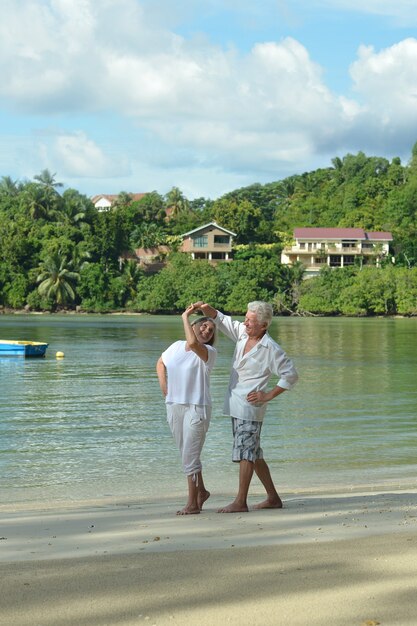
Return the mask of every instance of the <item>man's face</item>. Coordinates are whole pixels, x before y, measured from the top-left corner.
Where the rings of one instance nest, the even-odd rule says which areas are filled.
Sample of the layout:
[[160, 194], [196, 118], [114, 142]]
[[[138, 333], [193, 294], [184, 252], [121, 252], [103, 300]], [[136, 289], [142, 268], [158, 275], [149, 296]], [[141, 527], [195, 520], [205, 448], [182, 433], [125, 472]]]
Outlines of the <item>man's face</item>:
[[264, 333], [266, 329], [266, 324], [260, 324], [257, 319], [256, 313], [252, 311], [247, 311], [244, 323], [248, 337], [252, 338], [257, 337]]

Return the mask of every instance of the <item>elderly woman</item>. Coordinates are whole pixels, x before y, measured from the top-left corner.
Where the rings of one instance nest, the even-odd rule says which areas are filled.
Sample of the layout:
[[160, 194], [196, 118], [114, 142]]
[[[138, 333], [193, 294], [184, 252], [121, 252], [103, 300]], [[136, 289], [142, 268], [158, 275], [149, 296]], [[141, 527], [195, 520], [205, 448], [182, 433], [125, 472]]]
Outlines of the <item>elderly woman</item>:
[[181, 454], [183, 469], [187, 477], [188, 487], [188, 502], [176, 515], [199, 514], [204, 503], [210, 495], [204, 484], [200, 457], [211, 416], [210, 373], [214, 365], [217, 353], [213, 345], [215, 338], [215, 324], [210, 317], [201, 317], [190, 323], [190, 315], [198, 310], [192, 304], [182, 313], [182, 318], [186, 340], [176, 341], [163, 352], [156, 365], [159, 383], [166, 402], [167, 418], [171, 431]]
[[[282, 508], [282, 502], [274, 484], [260, 444], [260, 435], [267, 404], [276, 397], [292, 387], [297, 382], [298, 374], [291, 360], [267, 332], [273, 316], [272, 304], [260, 301], [249, 302], [244, 322], [238, 322], [203, 302], [197, 302], [194, 306], [213, 319], [217, 328], [236, 343], [232, 365], [229, 385], [224, 404], [224, 413], [232, 417], [233, 443], [232, 461], [239, 463], [239, 487], [237, 496], [233, 502], [218, 511], [227, 513], [248, 512], [247, 495], [254, 470], [264, 487], [267, 495], [267, 499], [256, 505], [254, 509], [269, 508]], [[279, 379], [276, 385], [268, 389], [269, 380], [273, 375]]]

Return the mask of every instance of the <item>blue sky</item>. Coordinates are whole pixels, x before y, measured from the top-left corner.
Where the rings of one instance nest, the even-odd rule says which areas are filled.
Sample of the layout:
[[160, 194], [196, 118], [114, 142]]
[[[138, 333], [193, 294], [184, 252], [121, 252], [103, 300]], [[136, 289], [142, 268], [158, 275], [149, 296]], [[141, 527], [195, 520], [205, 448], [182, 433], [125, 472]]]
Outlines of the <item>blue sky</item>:
[[189, 199], [202, 196], [214, 199], [231, 190], [257, 182], [264, 183], [329, 165], [333, 157], [358, 152], [392, 158], [398, 155], [405, 164], [417, 139], [417, 3], [413, 0], [135, 0], [0, 0], [2, 19], [0, 25], [0, 175], [19, 180], [31, 179], [45, 167], [55, 174], [57, 180], [90, 196], [101, 193], [157, 191], [164, 194], [177, 185]]

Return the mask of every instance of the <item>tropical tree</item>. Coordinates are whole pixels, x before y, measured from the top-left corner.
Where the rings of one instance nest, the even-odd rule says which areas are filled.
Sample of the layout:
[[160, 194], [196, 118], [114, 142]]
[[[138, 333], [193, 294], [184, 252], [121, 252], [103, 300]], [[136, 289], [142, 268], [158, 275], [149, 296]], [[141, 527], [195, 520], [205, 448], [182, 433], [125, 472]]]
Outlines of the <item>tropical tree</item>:
[[170, 217], [175, 218], [179, 217], [181, 215], [190, 211], [190, 206], [189, 202], [179, 188], [174, 186], [166, 195], [165, 200], [165, 204], [168, 211], [169, 211]]
[[137, 294], [137, 290], [138, 284], [144, 273], [143, 269], [139, 265], [136, 260], [129, 260], [124, 264], [122, 277], [122, 281], [124, 288], [124, 304], [127, 302], [133, 302], [133, 301]]
[[212, 213], [213, 217], [217, 223], [237, 234], [236, 241], [237, 244], [246, 244], [256, 241], [259, 224], [262, 219], [262, 214], [259, 208], [255, 207], [251, 202], [245, 199], [241, 201], [234, 199], [222, 198], [215, 202], [212, 208]]
[[140, 247], [145, 248], [153, 248], [163, 243], [166, 236], [161, 227], [154, 223], [147, 223], [145, 222], [139, 226], [135, 227], [130, 236], [131, 249], [135, 249]]
[[2, 176], [0, 183], [0, 194], [13, 197], [17, 196], [20, 190], [21, 186], [18, 181], [13, 181], [10, 176]]
[[49, 209], [49, 205], [46, 198], [45, 193], [43, 188], [37, 184], [33, 183], [28, 183], [22, 192], [19, 196], [20, 205], [33, 220], [46, 219], [52, 217], [51, 212]]
[[84, 224], [88, 223], [89, 219], [89, 211], [91, 203], [87, 198], [74, 189], [69, 189], [64, 192], [62, 197], [63, 203], [60, 213], [60, 219], [67, 224], [79, 228]]
[[38, 286], [38, 291], [40, 295], [52, 301], [57, 305], [65, 305], [74, 301], [76, 297], [75, 286], [79, 278], [79, 273], [72, 271], [72, 263], [68, 260], [66, 256], [59, 252], [48, 257], [45, 261], [41, 263], [38, 269], [39, 273], [36, 279]]
[[56, 181], [55, 177], [56, 173], [52, 174], [48, 169], [43, 169], [41, 173], [33, 177], [41, 186], [50, 191], [55, 191], [59, 188], [63, 187], [63, 183]]

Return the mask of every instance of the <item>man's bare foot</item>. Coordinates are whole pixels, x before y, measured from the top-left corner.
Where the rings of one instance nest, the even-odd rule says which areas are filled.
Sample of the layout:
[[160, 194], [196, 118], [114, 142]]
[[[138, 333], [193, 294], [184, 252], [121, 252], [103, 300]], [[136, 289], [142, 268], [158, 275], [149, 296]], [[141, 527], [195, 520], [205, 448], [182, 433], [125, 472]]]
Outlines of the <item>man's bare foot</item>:
[[220, 508], [217, 512], [220, 513], [231, 513], [248, 512], [249, 510], [246, 504], [244, 505], [240, 505], [235, 502], [233, 502], [225, 507]]
[[283, 508], [283, 504], [281, 500], [278, 495], [278, 498], [268, 498], [262, 502], [257, 504], [253, 506], [253, 510], [270, 509], [279, 509]]
[[176, 512], [176, 515], [187, 515], [198, 514], [200, 513], [200, 509], [198, 507], [194, 507], [187, 505], [184, 508]]
[[202, 510], [203, 506], [203, 505], [210, 496], [210, 492], [206, 490], [204, 491], [199, 491], [197, 497], [197, 501], [200, 511]]

